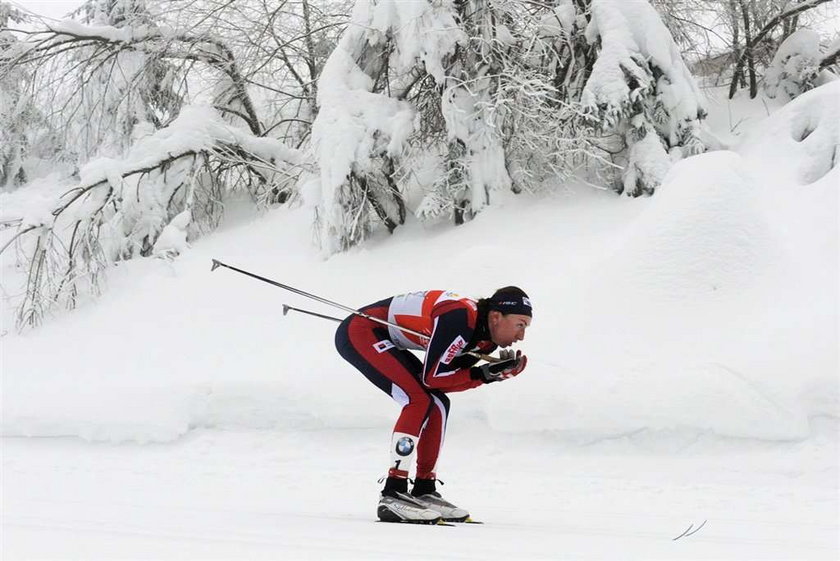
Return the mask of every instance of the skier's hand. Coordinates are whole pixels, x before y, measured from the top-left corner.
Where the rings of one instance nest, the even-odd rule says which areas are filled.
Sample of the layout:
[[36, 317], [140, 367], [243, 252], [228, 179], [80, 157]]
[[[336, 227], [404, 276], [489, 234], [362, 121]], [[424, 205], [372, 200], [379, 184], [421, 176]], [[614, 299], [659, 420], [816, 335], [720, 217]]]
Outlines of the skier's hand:
[[501, 349], [499, 352], [499, 357], [500, 361], [504, 361], [514, 359], [516, 358], [515, 352], [511, 349]]
[[527, 363], [527, 357], [520, 351], [513, 352], [512, 350], [503, 350], [499, 353], [501, 361], [493, 363], [488, 363], [478, 366], [472, 368], [472, 377], [483, 380], [485, 383], [489, 383], [506, 380], [516, 376], [523, 371]]

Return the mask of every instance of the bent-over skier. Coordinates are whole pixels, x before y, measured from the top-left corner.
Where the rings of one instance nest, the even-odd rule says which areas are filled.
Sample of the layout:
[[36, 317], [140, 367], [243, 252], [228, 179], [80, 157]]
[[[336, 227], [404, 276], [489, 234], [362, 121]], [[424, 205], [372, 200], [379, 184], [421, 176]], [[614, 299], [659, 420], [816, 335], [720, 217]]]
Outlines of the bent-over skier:
[[[376, 513], [381, 521], [391, 522], [436, 523], [440, 521], [466, 521], [469, 517], [469, 512], [443, 499], [436, 489], [435, 468], [444, 436], [450, 404], [447, 394], [514, 377], [524, 370], [528, 359], [520, 351], [500, 350], [500, 362], [477, 364], [479, 360], [468, 352], [485, 354], [523, 340], [533, 315], [529, 297], [518, 286], [499, 288], [491, 297], [476, 301], [447, 291], [435, 290], [398, 295], [364, 307], [360, 311], [367, 315], [427, 336], [421, 336], [353, 314], [345, 319], [336, 331], [335, 344], [340, 355], [363, 373], [371, 382], [403, 406], [393, 431], [390, 451], [391, 461]], [[412, 492], [408, 494], [408, 476], [416, 457], [416, 469]], [[425, 359], [422, 363], [409, 349], [425, 351]]]

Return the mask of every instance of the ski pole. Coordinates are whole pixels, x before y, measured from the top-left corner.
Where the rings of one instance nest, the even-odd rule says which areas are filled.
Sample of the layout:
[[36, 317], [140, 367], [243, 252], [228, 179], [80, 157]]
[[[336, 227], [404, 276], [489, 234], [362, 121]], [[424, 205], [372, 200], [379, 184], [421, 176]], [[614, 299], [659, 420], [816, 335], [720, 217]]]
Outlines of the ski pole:
[[212, 258], [212, 264], [211, 271], [215, 270], [219, 267], [224, 267], [267, 283], [300, 295], [344, 310], [351, 313], [364, 315], [362, 317], [368, 317], [357, 310], [298, 289], [261, 276], [230, 265], [229, 265]]
[[[344, 319], [318, 313], [311, 311], [283, 304], [283, 316], [287, 315], [290, 310], [317, 317], [341, 323]], [[499, 359], [490, 355], [468, 351], [468, 354], [477, 358], [490, 362], [499, 362]], [[428, 336], [397, 326], [399, 329], [413, 333], [428, 340]], [[368, 319], [376, 320], [376, 318], [365, 316], [360, 312], [356, 315], [362, 315], [362, 317], [368, 317]], [[389, 323], [388, 323], [388, 325], [394, 325]]]
[[[215, 270], [219, 267], [224, 267], [239, 273], [256, 279], [325, 304], [330, 305], [372, 321], [391, 327], [427, 340], [430, 339], [429, 335], [374, 317], [360, 311], [341, 304], [281, 283], [224, 263], [212, 258], [212, 264], [211, 271]], [[317, 313], [299, 309], [284, 305], [284, 316], [289, 309], [328, 319], [339, 321], [343, 320], [329, 316], [325, 316]], [[499, 362], [498, 358], [486, 354], [468, 351], [467, 354], [489, 362]]]
[[283, 307], [283, 316], [287, 315], [290, 310], [317, 317], [334, 321], [339, 323], [343, 321], [343, 319], [314, 312], [298, 308], [284, 304]]

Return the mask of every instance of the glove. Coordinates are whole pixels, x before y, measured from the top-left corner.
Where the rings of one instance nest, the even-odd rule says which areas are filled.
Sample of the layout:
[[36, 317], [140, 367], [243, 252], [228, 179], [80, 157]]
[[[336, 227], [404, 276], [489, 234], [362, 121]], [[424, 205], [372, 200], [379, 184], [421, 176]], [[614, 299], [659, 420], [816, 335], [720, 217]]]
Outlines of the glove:
[[502, 361], [508, 360], [516, 358], [515, 352], [511, 349], [503, 349], [499, 351], [499, 356], [498, 358]]
[[527, 363], [527, 357], [519, 351], [505, 350], [501, 350], [499, 354], [500, 362], [488, 363], [471, 368], [471, 377], [475, 379], [480, 379], [486, 383], [501, 381], [514, 377], [523, 371]]

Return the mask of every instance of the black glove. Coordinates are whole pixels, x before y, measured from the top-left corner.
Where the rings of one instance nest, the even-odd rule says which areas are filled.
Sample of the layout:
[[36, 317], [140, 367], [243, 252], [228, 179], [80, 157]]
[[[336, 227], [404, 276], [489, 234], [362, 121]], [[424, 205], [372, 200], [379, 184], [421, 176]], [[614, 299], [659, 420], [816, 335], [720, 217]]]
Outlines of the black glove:
[[500, 362], [487, 363], [471, 368], [471, 378], [476, 379], [480, 379], [486, 383], [501, 381], [514, 377], [523, 371], [527, 363], [527, 357], [519, 351], [515, 353], [511, 350], [502, 350], [499, 354]]

